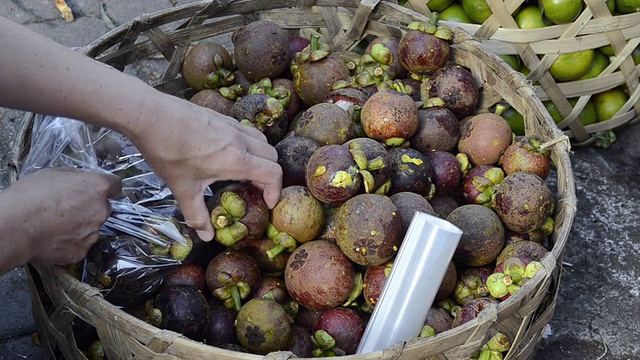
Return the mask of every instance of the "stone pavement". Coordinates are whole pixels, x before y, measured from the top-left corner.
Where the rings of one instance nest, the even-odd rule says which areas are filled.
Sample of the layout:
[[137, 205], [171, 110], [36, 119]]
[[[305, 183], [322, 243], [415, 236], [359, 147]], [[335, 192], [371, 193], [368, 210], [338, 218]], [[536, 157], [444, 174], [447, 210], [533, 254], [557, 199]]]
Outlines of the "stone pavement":
[[[640, 231], [638, 223], [640, 192], [636, 186], [640, 173], [640, 125], [633, 125], [619, 132], [617, 141], [608, 149], [592, 148], [574, 148], [572, 158], [575, 173], [578, 201], [578, 212], [566, 250], [565, 264], [556, 311], [535, 360], [566, 360], [599, 359], [622, 360], [640, 358], [640, 346], [637, 341], [637, 330], [640, 326], [640, 318], [637, 314], [640, 303], [640, 253]], [[100, 13], [100, 1], [86, 0], [67, 0], [75, 15], [75, 20], [69, 24], [64, 21], [54, 6], [54, 0], [0, 0], [0, 15], [7, 17], [70, 47], [83, 46], [109, 30]], [[22, 269], [16, 269], [0, 278], [0, 359], [43, 359], [42, 351], [32, 343], [31, 336], [35, 331], [30, 309], [29, 289]], [[140, 1], [122, 0], [104, 0], [109, 17], [118, 25], [146, 12], [152, 12], [193, 1], [149, 0]], [[0, 190], [8, 186], [6, 166], [8, 151], [12, 148], [16, 131], [21, 122], [23, 113], [0, 108]]]

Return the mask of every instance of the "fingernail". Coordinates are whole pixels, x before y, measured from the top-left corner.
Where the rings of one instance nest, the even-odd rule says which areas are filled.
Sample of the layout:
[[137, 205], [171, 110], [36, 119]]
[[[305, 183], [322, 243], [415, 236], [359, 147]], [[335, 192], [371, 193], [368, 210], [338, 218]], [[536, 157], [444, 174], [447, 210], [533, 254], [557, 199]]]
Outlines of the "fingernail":
[[200, 239], [207, 242], [212, 240], [214, 235], [211, 231], [203, 230], [196, 231], [196, 232]]

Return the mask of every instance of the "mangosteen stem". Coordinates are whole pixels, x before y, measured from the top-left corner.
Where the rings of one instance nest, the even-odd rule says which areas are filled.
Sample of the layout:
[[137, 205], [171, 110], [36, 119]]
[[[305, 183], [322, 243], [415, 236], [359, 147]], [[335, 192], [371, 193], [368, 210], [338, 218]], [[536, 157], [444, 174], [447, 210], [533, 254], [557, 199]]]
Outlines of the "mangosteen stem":
[[216, 206], [211, 212], [210, 216], [210, 220], [214, 228], [217, 230], [227, 227], [232, 221], [227, 211], [221, 206]]
[[205, 78], [204, 83], [204, 87], [210, 89], [214, 89], [233, 84], [235, 77], [234, 73], [224, 68], [220, 68], [213, 72], [208, 74]]
[[287, 233], [283, 232], [279, 232], [272, 240], [275, 245], [274, 247], [266, 251], [267, 254], [270, 260], [274, 260], [276, 256], [286, 251], [289, 252], [293, 252], [297, 248], [297, 244], [296, 240], [292, 236]]
[[221, 196], [220, 203], [224, 210], [234, 219], [231, 220], [237, 220], [243, 218], [246, 214], [246, 203], [242, 197], [236, 193], [231, 191], [225, 191]]
[[231, 286], [230, 288], [231, 298], [233, 302], [234, 310], [239, 311], [242, 306], [242, 302], [240, 294], [240, 292], [237, 286]]
[[432, 337], [436, 335], [436, 331], [435, 330], [432, 326], [428, 325], [424, 325], [421, 330], [419, 336], [421, 338]]
[[371, 51], [371, 56], [379, 63], [387, 65], [391, 64], [393, 61], [393, 52], [389, 48], [382, 44], [377, 43], [372, 46]]
[[239, 222], [235, 222], [229, 226], [218, 229], [216, 231], [215, 237], [217, 241], [223, 245], [230, 247], [234, 245], [248, 235], [249, 231], [247, 227], [243, 223]]
[[348, 298], [344, 304], [342, 305], [346, 307], [349, 306], [362, 294], [364, 281], [362, 273], [358, 272], [357, 272], [354, 278], [354, 286], [351, 291]]
[[320, 49], [320, 45], [319, 41], [320, 37], [319, 35], [313, 34], [310, 38], [309, 53]]

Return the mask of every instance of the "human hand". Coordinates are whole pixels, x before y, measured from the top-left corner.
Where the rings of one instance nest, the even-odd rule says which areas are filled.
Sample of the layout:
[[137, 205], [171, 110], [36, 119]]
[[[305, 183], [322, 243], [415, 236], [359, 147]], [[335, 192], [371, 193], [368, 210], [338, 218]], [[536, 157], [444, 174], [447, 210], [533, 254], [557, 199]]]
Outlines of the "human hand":
[[108, 199], [121, 194], [121, 183], [116, 175], [103, 174], [71, 168], [47, 168], [25, 177], [6, 190], [7, 194], [2, 200], [13, 198], [11, 202], [13, 215], [15, 218], [13, 226], [25, 250], [29, 252], [28, 261], [34, 264], [52, 264], [63, 265], [75, 263], [83, 259], [93, 244], [98, 240], [100, 227], [112, 211]]
[[205, 188], [215, 182], [225, 180], [247, 180], [263, 190], [263, 197], [269, 208], [273, 208], [279, 199], [282, 182], [282, 170], [277, 162], [277, 153], [274, 147], [268, 144], [265, 136], [258, 130], [241, 124], [234, 119], [176, 97], [158, 93], [149, 96], [142, 107], [139, 124], [128, 136], [141, 152], [155, 173], [165, 181], [171, 190], [189, 226], [197, 231], [200, 238], [205, 241], [213, 240], [214, 232], [203, 196]]

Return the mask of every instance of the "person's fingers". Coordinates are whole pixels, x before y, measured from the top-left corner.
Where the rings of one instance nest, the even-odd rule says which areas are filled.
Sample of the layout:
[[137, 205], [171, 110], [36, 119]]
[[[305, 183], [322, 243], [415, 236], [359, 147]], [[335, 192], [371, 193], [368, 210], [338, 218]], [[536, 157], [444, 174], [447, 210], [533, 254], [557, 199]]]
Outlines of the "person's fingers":
[[209, 213], [204, 200], [204, 189], [199, 189], [200, 191], [193, 191], [193, 189], [182, 189], [182, 191], [174, 191], [174, 195], [186, 222], [188, 226], [195, 230], [202, 241], [211, 241], [214, 236], [214, 230], [210, 221]]
[[276, 149], [268, 143], [257, 140], [251, 137], [244, 137], [244, 143], [246, 150], [251, 154], [262, 158], [269, 161], [277, 162], [278, 156]]
[[269, 208], [273, 208], [277, 203], [279, 199], [282, 186], [282, 178], [283, 174], [280, 165], [275, 162], [266, 160], [260, 157], [245, 153], [243, 159], [239, 162], [244, 165], [242, 168], [244, 176], [237, 176], [236, 179], [245, 178], [253, 183], [260, 183], [259, 187], [263, 188], [263, 197]]
[[109, 185], [107, 191], [107, 196], [110, 198], [114, 198], [119, 196], [122, 192], [122, 182], [120, 178], [116, 175], [112, 174], [104, 174], [105, 179], [107, 180]]

